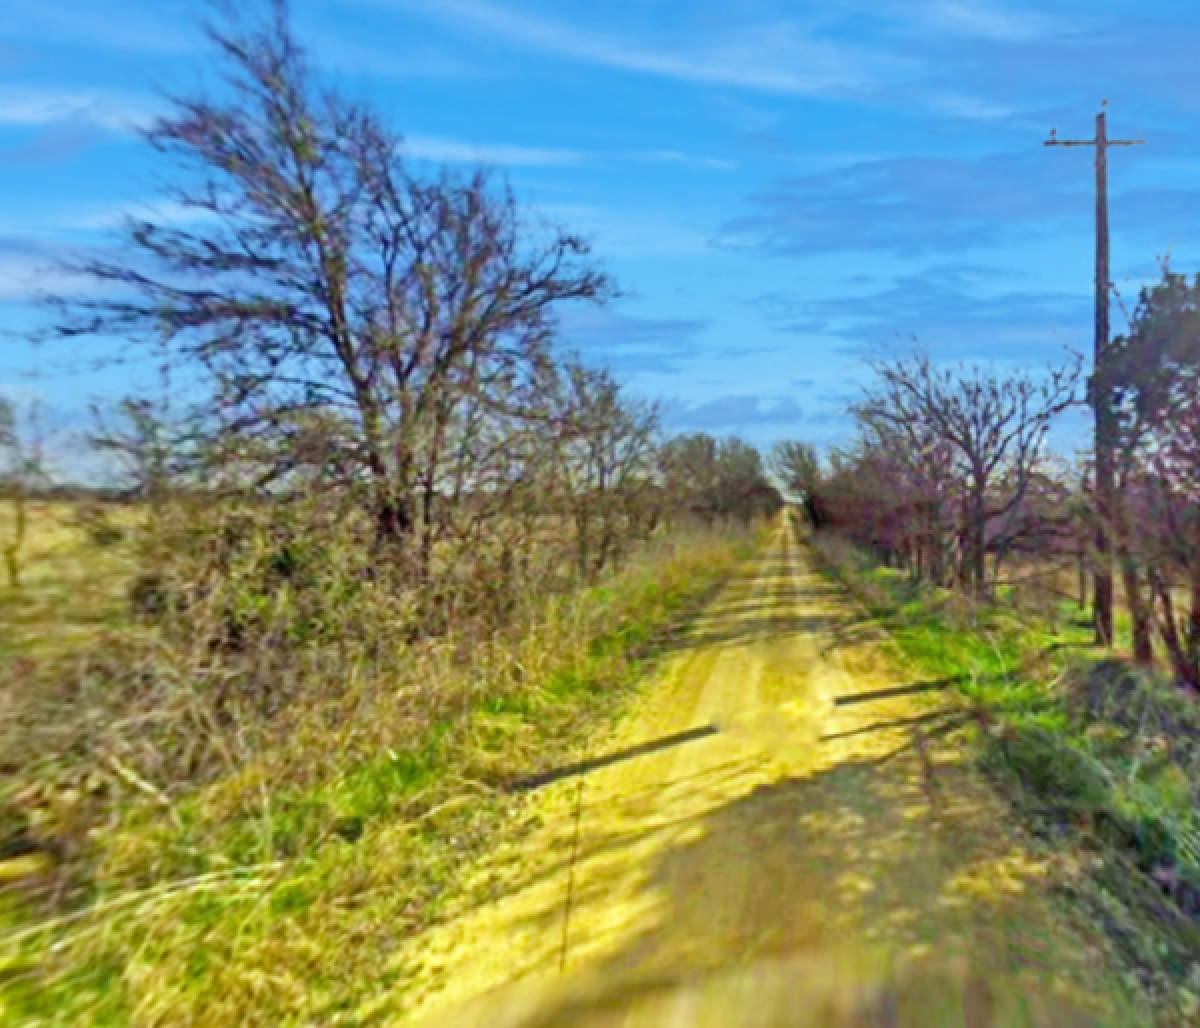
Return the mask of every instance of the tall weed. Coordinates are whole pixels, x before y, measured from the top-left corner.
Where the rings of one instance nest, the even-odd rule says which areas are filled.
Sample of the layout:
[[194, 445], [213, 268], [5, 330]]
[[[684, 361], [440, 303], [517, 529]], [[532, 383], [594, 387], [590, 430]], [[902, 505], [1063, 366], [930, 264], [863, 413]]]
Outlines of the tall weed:
[[[387, 1003], [406, 973], [390, 956], [400, 940], [435, 915], [463, 861], [494, 837], [513, 801], [498, 785], [566, 757], [593, 726], [614, 714], [642, 666], [731, 569], [744, 540], [707, 534], [665, 536], [649, 544], [621, 572], [588, 589], [548, 588], [550, 559], [528, 562], [501, 614], [462, 586], [457, 617], [436, 634], [414, 630], [421, 605], [373, 556], [369, 538], [351, 521], [242, 508], [202, 525], [192, 511], [161, 511], [142, 545], [151, 580], [141, 579], [141, 622], [110, 633], [101, 644], [51, 661], [16, 661], [0, 698], [11, 715], [0, 726], [0, 845], [0, 1017], [5, 1023], [275, 1025], [338, 1019], [365, 1002]], [[523, 588], [541, 576], [542, 594]]]

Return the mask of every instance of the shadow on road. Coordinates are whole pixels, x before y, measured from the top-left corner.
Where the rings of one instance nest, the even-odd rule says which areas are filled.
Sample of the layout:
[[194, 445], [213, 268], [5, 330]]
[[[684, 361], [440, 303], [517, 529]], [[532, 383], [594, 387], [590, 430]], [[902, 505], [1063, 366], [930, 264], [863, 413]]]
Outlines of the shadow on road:
[[[994, 811], [974, 808], [955, 780], [966, 772], [952, 763], [938, 769], [947, 803], [931, 807], [916, 760], [884, 770], [865, 760], [760, 788], [707, 814], [632, 832], [593, 833], [585, 822], [578, 846], [571, 921], [566, 927], [566, 964], [589, 964], [588, 982], [611, 983], [585, 1002], [559, 996], [539, 1020], [503, 1021], [503, 991], [489, 1000], [490, 1024], [586, 1026], [651, 1025], [635, 1013], [663, 983], [702, 982], [733, 965], [764, 968], [767, 978], [730, 995], [725, 986], [715, 986], [716, 1001], [738, 1004], [721, 1018], [680, 1023], [744, 1025], [1047, 1026], [1130, 1024], [1125, 1014], [1102, 1016], [1091, 976], [1089, 956], [1035, 898], [1046, 874], [995, 824]], [[849, 994], [872, 997], [870, 1010], [894, 1019], [807, 1020], [793, 1015], [818, 994], [828, 999], [830, 959], [842, 978], [864, 975]], [[625, 853], [645, 843], [655, 835], [660, 848], [640, 889], [636, 922], [615, 922], [604, 917], [629, 865]], [[562, 939], [564, 905], [556, 901], [514, 926], [514, 938]], [[661, 794], [624, 798], [603, 819], [606, 825], [641, 824], [662, 803]], [[877, 992], [861, 988], [865, 978], [896, 967], [917, 969], [912, 985], [905, 969], [882, 1007]], [[554, 976], [565, 954], [560, 945], [547, 943], [529, 968], [530, 974]], [[719, 775], [678, 783], [691, 791], [720, 787]], [[764, 1018], [763, 1004], [777, 1003], [776, 1019]]]
[[[951, 751], [933, 753], [930, 745], [960, 711], [861, 705], [945, 689], [953, 680], [892, 684], [875, 669], [861, 678], [861, 693], [837, 677], [836, 709], [850, 719], [811, 739], [815, 749], [840, 755], [764, 782], [762, 753], [729, 733], [702, 729], [670, 734], [670, 720], [650, 721], [652, 740], [576, 766], [543, 772], [542, 783], [621, 762], [623, 769], [583, 778], [546, 798], [560, 803], [539, 827], [536, 872], [519, 845], [492, 865], [494, 876], [469, 902], [497, 904], [499, 924], [488, 923], [487, 935], [514, 947], [502, 970], [523, 981], [485, 996], [445, 1024], [494, 1028], [640, 1028], [676, 1024], [696, 1028], [799, 1028], [803, 1026], [1069, 1026], [1141, 1024], [1112, 983], [1095, 980], [1104, 959], [1091, 941], [1067, 927], [1051, 901], [1054, 871], [1011, 832], [997, 804]], [[759, 643], [769, 665], [773, 646], [789, 661], [788, 696], [802, 698], [817, 645], [842, 651], [824, 672], [856, 679], [855, 645], [880, 637], [879, 623], [846, 600], [844, 591], [810, 573], [803, 578], [804, 604], [797, 604], [797, 567], [785, 546], [738, 577], [685, 635], [662, 646], [703, 668], [710, 658], [690, 652]], [[867, 755], [859, 740], [889, 729], [913, 740], [881, 757]], [[668, 763], [680, 742], [705, 749], [700, 766]], [[683, 985], [686, 1017], [663, 998]], [[740, 689], [736, 654], [724, 673]], [[619, 790], [603, 782], [607, 773], [621, 774]], [[877, 649], [865, 646], [861, 660], [878, 660]]]
[[530, 791], [568, 778], [575, 777], [628, 760], [642, 757], [717, 734], [719, 730], [715, 725], [707, 725], [654, 740], [618, 751], [514, 780], [506, 786], [513, 791]]

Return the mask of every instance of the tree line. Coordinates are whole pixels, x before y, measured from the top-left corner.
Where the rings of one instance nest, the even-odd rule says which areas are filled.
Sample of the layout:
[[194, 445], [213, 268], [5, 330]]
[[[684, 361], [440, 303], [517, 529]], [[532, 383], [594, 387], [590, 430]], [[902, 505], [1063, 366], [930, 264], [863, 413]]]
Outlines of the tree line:
[[[1038, 370], [940, 364], [924, 353], [871, 360], [873, 379], [853, 406], [854, 438], [821, 460], [813, 447], [799, 442], [780, 443], [771, 457], [778, 476], [802, 498], [813, 526], [839, 531], [920, 581], [960, 591], [978, 600], [993, 597], [1009, 561], [1076, 561], [1081, 574], [1096, 566], [1095, 531], [1102, 519], [1114, 541], [1134, 660], [1148, 665], [1163, 657], [1177, 681], [1192, 690], [1200, 689], [1200, 275], [1193, 282], [1164, 264], [1160, 281], [1142, 291], [1127, 332], [1113, 340], [1107, 384], [1085, 377], [1078, 357]], [[1117, 497], [1111, 511], [1101, 511], [1095, 495], [1093, 454], [1070, 462], [1048, 444], [1050, 428], [1067, 410], [1088, 403], [1091, 391], [1106, 384], [1115, 398], [1117, 424]]]
[[627, 395], [612, 374], [563, 351], [557, 320], [565, 304], [606, 302], [618, 292], [582, 237], [535, 219], [493, 174], [414, 167], [402, 158], [402, 138], [369, 107], [321, 84], [292, 30], [285, 0], [273, 0], [262, 10], [209, 28], [222, 68], [218, 89], [174, 100], [174, 110], [147, 132], [148, 143], [178, 172], [171, 200], [188, 216], [166, 223], [151, 216], [128, 221], [119, 248], [73, 267], [100, 287], [90, 295], [59, 300], [55, 336], [128, 340], [170, 368], [170, 403], [130, 399], [97, 441], [120, 460], [141, 497], [189, 497], [189, 518], [198, 517], [203, 496], [225, 539], [258, 518], [236, 545], [261, 547], [263, 530], [289, 545], [301, 527], [262, 527], [263, 518], [321, 507], [320, 530], [355, 532], [371, 573], [423, 594], [425, 606], [502, 579], [534, 587], [568, 567], [576, 578], [591, 582], [670, 520], [746, 521], [779, 503], [757, 450], [739, 441], [695, 435], [669, 439], [657, 406]]
[[[176, 99], [173, 111], [147, 132], [148, 142], [179, 172], [171, 199], [188, 219], [131, 219], [119, 248], [75, 266], [101, 288], [60, 302], [54, 335], [128, 339], [172, 368], [171, 408], [145, 399], [126, 401], [122, 421], [97, 440], [122, 459], [141, 497], [189, 497], [193, 519], [202, 495], [220, 515], [222, 539], [237, 536], [249, 510], [281, 517], [321, 506], [320, 531], [336, 526], [361, 545], [366, 572], [424, 594], [425, 614], [488, 581], [538, 588], [564, 576], [591, 582], [674, 519], [747, 522], [780, 502], [757, 449], [701, 434], [669, 438], [657, 406], [627, 395], [612, 374], [563, 351], [557, 321], [565, 304], [607, 302], [618, 291], [580, 236], [536, 220], [493, 174], [413, 167], [401, 157], [403, 139], [369, 107], [321, 84], [292, 31], [285, 0], [271, 0], [265, 10], [209, 28], [223, 73], [216, 91]], [[1161, 645], [1180, 680], [1200, 688], [1200, 426], [1197, 284], [1165, 267], [1162, 281], [1144, 293], [1106, 371], [1118, 416], [1117, 504], [1103, 512], [1094, 501], [1089, 464], [1064, 462], [1046, 443], [1055, 420], [1085, 399], [1083, 368], [1076, 357], [1040, 371], [940, 365], [924, 354], [872, 361], [873, 381], [853, 407], [854, 441], [821, 459], [811, 445], [785, 442], [771, 455], [770, 468], [802, 501], [814, 526], [839, 529], [922, 580], [984, 599], [1010, 561], [1041, 554], [1095, 563], [1091, 539], [1102, 520], [1114, 539], [1136, 658], [1149, 663]], [[12, 428], [3, 428], [7, 493], [24, 496], [28, 477]], [[303, 527], [260, 526], [232, 547], [273, 533], [284, 549]], [[10, 580], [17, 580], [21, 531], [5, 551]]]

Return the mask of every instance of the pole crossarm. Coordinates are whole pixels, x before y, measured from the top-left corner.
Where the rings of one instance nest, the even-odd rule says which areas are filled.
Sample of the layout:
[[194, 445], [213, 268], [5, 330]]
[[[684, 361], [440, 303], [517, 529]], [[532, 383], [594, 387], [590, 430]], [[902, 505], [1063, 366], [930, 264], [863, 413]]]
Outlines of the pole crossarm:
[[1055, 146], [1074, 147], [1085, 146], [1098, 147], [1144, 145], [1145, 139], [1119, 140], [1108, 139], [1101, 124], [1101, 134], [1091, 140], [1061, 140], [1056, 137], [1056, 129], [1051, 129], [1049, 138], [1043, 142], [1045, 146]]
[[[1067, 147], [1084, 146], [1094, 146], [1098, 145], [1099, 141], [1094, 139], [1085, 141], [1077, 140], [1059, 140], [1054, 137], [1043, 142], [1045, 146], [1063, 146]], [[1146, 141], [1142, 139], [1135, 140], [1105, 140], [1103, 145], [1112, 146], [1121, 146], [1144, 145]]]

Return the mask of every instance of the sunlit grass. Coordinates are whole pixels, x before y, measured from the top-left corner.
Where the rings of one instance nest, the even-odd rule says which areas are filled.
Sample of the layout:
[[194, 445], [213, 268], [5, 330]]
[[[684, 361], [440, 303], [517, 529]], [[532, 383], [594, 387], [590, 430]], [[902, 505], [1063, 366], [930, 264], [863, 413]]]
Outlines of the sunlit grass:
[[[435, 650], [389, 667], [389, 691], [365, 669], [343, 668], [336, 706], [297, 716], [287, 746], [270, 748], [210, 783], [153, 796], [126, 782], [108, 823], [92, 834], [86, 881], [76, 881], [72, 907], [64, 912], [44, 905], [36, 874], [0, 896], [0, 1023], [258, 1025], [331, 1023], [366, 1005], [390, 1009], [400, 1000], [406, 971], [393, 960], [400, 942], [439, 914], [470, 855], [495, 842], [513, 800], [494, 783], [551, 765], [574, 752], [581, 739], [617, 714], [657, 653], [730, 572], [748, 544], [736, 539], [701, 535], [655, 543], [619, 573], [593, 588], [547, 599], [523, 635], [479, 644], [468, 659]], [[89, 551], [64, 527], [54, 543], [62, 555]], [[406, 697], [417, 692], [437, 701], [430, 715], [416, 718]], [[364, 736], [362, 717], [375, 724]]]
[[[1023, 610], [1011, 594], [982, 605], [909, 581], [906, 575], [876, 567], [866, 554], [838, 538], [817, 539], [817, 548], [829, 573], [848, 586], [887, 628], [898, 652], [915, 676], [947, 681], [971, 716], [966, 722], [980, 763], [1021, 814], [1055, 850], [1071, 852], [1084, 873], [1074, 886], [1077, 896], [1110, 930], [1140, 985], [1148, 986], [1169, 1011], [1197, 1010], [1200, 973], [1200, 801], [1200, 708], [1161, 675], [1131, 668], [1095, 646], [1088, 614], [1068, 599], [1041, 610]], [[1117, 654], [1130, 643], [1128, 611], [1117, 612]]]
[[[0, 581], [0, 658], [18, 656], [34, 658], [59, 655], [82, 646], [106, 631], [123, 626], [128, 620], [128, 585], [136, 566], [131, 533], [140, 515], [136, 507], [109, 505], [88, 510], [75, 503], [30, 502], [27, 540], [18, 553], [20, 585]], [[0, 542], [8, 542], [16, 527], [11, 501], [0, 498]]]

